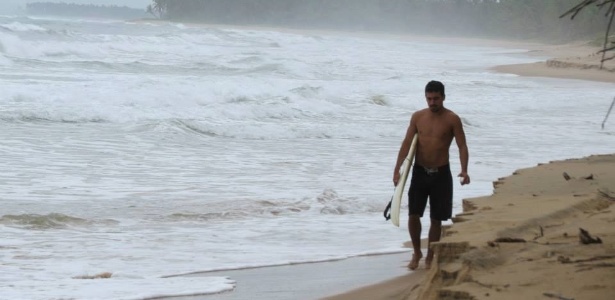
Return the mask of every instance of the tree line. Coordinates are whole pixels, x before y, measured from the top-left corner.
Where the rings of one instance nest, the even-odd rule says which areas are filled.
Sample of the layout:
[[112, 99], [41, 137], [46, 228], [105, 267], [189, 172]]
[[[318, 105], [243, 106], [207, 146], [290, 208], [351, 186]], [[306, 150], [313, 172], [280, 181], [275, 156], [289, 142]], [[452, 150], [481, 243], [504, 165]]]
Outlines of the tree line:
[[147, 13], [142, 9], [136, 9], [123, 6], [110, 6], [87, 4], [55, 3], [49, 2], [36, 2], [26, 4], [26, 12], [31, 15], [48, 15], [65, 17], [98, 18], [121, 19], [132, 19], [145, 17]]
[[231, 0], [154, 0], [148, 8], [149, 12], [159, 17], [175, 21], [190, 21], [223, 24], [272, 26], [348, 30], [401, 32], [427, 34], [475, 36], [508, 38], [566, 40], [591, 37], [596, 38], [604, 33], [608, 19], [599, 13], [600, 8], [595, 6], [587, 7], [572, 21], [567, 18], [559, 18], [562, 14], [578, 4], [580, 0]]

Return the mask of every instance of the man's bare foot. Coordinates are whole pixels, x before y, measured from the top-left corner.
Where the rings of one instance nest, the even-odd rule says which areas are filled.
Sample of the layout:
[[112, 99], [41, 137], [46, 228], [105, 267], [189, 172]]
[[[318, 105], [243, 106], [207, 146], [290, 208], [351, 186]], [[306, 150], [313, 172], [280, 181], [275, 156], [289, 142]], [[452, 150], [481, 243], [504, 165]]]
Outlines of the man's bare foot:
[[430, 270], [431, 266], [433, 260], [433, 256], [429, 256], [429, 254], [426, 258], [425, 263], [425, 268]]
[[420, 261], [422, 257], [422, 253], [418, 252], [420, 253], [413, 253], [412, 259], [411, 260], [408, 265], [408, 267], [410, 270], [414, 270], [418, 268], [419, 264]]

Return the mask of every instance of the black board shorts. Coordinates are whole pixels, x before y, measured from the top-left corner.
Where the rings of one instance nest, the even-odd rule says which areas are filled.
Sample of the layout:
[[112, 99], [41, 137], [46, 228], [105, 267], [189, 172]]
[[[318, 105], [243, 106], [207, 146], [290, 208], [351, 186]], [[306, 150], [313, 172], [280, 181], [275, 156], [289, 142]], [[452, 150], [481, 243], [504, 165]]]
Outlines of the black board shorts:
[[408, 193], [409, 201], [409, 215], [418, 215], [422, 217], [426, 208], [427, 200], [429, 197], [430, 213], [430, 218], [445, 221], [452, 217], [453, 183], [450, 165], [447, 165], [431, 169], [414, 164], [410, 186]]

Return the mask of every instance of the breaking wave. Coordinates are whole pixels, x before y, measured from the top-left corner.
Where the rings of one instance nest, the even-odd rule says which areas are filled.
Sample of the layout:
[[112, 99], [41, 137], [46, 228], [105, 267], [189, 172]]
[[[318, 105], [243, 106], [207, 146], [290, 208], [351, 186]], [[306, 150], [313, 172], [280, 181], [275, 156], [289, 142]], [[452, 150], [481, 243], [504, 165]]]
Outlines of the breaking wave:
[[90, 225], [99, 224], [114, 225], [120, 223], [114, 220], [110, 220], [94, 221], [62, 214], [58, 213], [52, 213], [44, 215], [36, 214], [5, 215], [0, 218], [0, 224], [8, 226], [37, 230], [56, 229], [64, 229], [70, 227], [86, 226]]
[[281, 216], [305, 213], [313, 213], [325, 215], [342, 215], [359, 213], [374, 212], [380, 211], [381, 207], [372, 204], [354, 197], [346, 197], [340, 196], [334, 189], [325, 189], [323, 192], [314, 198], [307, 198], [300, 200], [293, 201], [283, 200], [263, 200], [255, 201], [249, 204], [243, 203], [241, 207], [235, 208], [231, 208], [227, 205], [211, 205], [208, 212], [201, 213], [191, 212], [182, 212], [172, 214], [166, 217], [166, 221], [177, 222], [187, 221], [192, 222], [214, 222], [220, 220], [228, 220], [264, 216], [262, 217]]
[[10, 31], [17, 32], [26, 32], [30, 31], [41, 32], [48, 32], [48, 29], [42, 27], [37, 25], [31, 24], [26, 24], [18, 22], [11, 22], [13, 23], [4, 24], [0, 24], [0, 27]]

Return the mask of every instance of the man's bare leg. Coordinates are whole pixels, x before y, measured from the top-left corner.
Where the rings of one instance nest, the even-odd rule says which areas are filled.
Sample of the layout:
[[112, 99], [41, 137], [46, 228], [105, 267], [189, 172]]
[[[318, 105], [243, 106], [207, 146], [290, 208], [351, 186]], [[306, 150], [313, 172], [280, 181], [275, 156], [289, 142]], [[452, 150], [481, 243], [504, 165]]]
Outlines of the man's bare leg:
[[429, 242], [427, 256], [425, 261], [427, 270], [431, 268], [431, 264], [433, 260], [434, 254], [433, 250], [431, 248], [431, 243], [439, 241], [441, 237], [441, 220], [431, 219], [431, 223], [429, 232], [428, 241]]
[[420, 220], [420, 216], [416, 215], [410, 215], [408, 223], [409, 232], [411, 240], [413, 247], [413, 255], [411, 260], [408, 265], [408, 269], [414, 270], [418, 268], [419, 262], [422, 257], [421, 244], [421, 232], [422, 228]]

